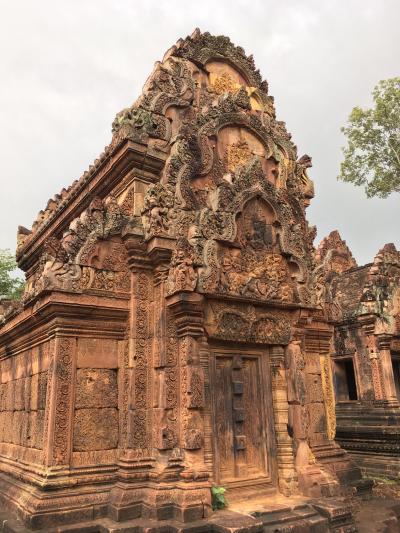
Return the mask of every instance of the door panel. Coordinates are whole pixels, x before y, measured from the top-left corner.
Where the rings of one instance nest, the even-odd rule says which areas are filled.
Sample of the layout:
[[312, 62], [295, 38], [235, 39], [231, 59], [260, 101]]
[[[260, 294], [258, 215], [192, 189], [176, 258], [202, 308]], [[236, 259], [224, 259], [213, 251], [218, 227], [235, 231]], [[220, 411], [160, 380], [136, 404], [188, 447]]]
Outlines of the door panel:
[[217, 462], [216, 477], [219, 482], [235, 481], [258, 478], [268, 476], [266, 407], [265, 403], [267, 383], [262, 358], [264, 354], [228, 353], [215, 353], [214, 378], [214, 426], [215, 430], [214, 441]]
[[218, 384], [215, 390], [216, 394], [215, 399], [216, 439], [216, 445], [218, 449], [220, 472], [221, 478], [227, 478], [232, 477], [235, 468], [234, 453], [234, 444], [233, 423], [232, 416], [227, 416], [226, 413], [231, 413], [233, 400], [231, 378], [232, 369], [231, 367], [232, 359], [227, 357], [218, 357], [216, 367], [216, 383]]
[[246, 436], [247, 441], [246, 450], [246, 462], [248, 466], [248, 474], [252, 475], [265, 473], [265, 436], [264, 419], [262, 405], [262, 399], [263, 397], [260, 380], [260, 369], [258, 363], [259, 361], [255, 359], [244, 359], [243, 366], [243, 382], [244, 388], [243, 395], [243, 399], [245, 415], [243, 425], [243, 432]]

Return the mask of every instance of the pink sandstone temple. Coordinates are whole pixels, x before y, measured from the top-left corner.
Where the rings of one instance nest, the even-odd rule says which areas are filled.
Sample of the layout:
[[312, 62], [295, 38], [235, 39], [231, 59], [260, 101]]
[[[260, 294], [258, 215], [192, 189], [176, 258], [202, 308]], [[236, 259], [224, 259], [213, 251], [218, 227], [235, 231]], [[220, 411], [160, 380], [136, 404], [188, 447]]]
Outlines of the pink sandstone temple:
[[[316, 229], [307, 222], [306, 210], [315, 192], [307, 173], [312, 158], [299, 155], [284, 122], [277, 120], [273, 99], [252, 58], [227, 38], [197, 31], [175, 44], [156, 65], [136, 103], [118, 113], [112, 125], [112, 140], [81, 178], [50, 200], [30, 229], [18, 228], [17, 264], [26, 274], [26, 288], [20, 303], [3, 303], [0, 341], [0, 500], [8, 531], [175, 532], [356, 532], [349, 496], [369, 496], [372, 482], [361, 474], [399, 475], [400, 439], [400, 253], [387, 244], [370, 264], [360, 268], [336, 231], [314, 248]], [[225, 487], [229, 507], [213, 512], [212, 487]]]

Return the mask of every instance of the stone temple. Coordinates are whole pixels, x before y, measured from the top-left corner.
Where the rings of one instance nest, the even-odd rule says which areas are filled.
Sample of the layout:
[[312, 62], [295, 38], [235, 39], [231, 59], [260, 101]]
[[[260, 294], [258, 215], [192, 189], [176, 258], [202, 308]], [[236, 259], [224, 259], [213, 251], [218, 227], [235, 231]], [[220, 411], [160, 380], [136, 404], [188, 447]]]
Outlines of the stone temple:
[[385, 245], [378, 253], [371, 264], [358, 267], [345, 242], [337, 232], [332, 232], [318, 247], [317, 258], [326, 287], [324, 303], [327, 318], [334, 327], [334, 341], [331, 353], [335, 380], [337, 427], [336, 438], [347, 450], [351, 451], [354, 459], [369, 474], [400, 479], [400, 258], [400, 254], [392, 244]]
[[[344, 313], [333, 316], [336, 295], [343, 310], [346, 289], [356, 273], [367, 284], [358, 296], [370, 317], [375, 300], [369, 299], [367, 277], [380, 276], [378, 264], [358, 269], [347, 252], [347, 269], [335, 269], [330, 241], [316, 253], [313, 244], [316, 230], [307, 223], [306, 210], [313, 196], [313, 185], [306, 172], [312, 161], [307, 155], [299, 156], [284, 123], [276, 119], [273, 100], [251, 57], [227, 38], [197, 31], [176, 43], [155, 66], [138, 100], [114, 118], [111, 142], [80, 179], [49, 201], [30, 230], [19, 227], [17, 257], [19, 267], [26, 272], [26, 288], [21, 303], [5, 306], [0, 335], [0, 502], [10, 519], [7, 531], [51, 530], [98, 531], [247, 531], [290, 531], [285, 527], [309, 527], [300, 531], [355, 531], [347, 496], [368, 493], [372, 483], [362, 479], [360, 467], [371, 461], [372, 452], [356, 463], [335, 439], [335, 399], [331, 361], [340, 376], [357, 348], [359, 364], [372, 369], [381, 362], [380, 372], [389, 372], [389, 350], [400, 341], [376, 332], [362, 313], [351, 319]], [[357, 434], [349, 426], [349, 401], [338, 409], [338, 440], [352, 452], [365, 437], [374, 417], [364, 404], [356, 405], [362, 423]], [[379, 422], [397, 407], [395, 392], [372, 376], [361, 396], [374, 404]], [[211, 486], [225, 486], [229, 509], [212, 513]], [[264, 505], [260, 512], [240, 513], [234, 503], [244, 500]], [[363, 330], [374, 353], [367, 362], [357, 336]], [[268, 503], [278, 499], [289, 504], [268, 509]]]

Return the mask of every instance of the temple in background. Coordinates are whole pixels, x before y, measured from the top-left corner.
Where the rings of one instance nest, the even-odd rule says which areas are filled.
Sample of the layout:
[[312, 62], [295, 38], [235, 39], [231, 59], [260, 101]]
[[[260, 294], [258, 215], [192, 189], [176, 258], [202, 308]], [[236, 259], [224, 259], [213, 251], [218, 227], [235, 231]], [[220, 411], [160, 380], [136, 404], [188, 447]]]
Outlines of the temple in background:
[[369, 475], [377, 475], [395, 479], [400, 477], [400, 258], [400, 254], [393, 244], [386, 244], [377, 254], [372, 263], [358, 267], [349, 249], [338, 233], [334, 231], [322, 241], [317, 250], [317, 260], [321, 266], [326, 285], [325, 306], [327, 319], [334, 328], [334, 339], [331, 354], [336, 402], [336, 415], [337, 421], [336, 440], [351, 453], [359, 466]]

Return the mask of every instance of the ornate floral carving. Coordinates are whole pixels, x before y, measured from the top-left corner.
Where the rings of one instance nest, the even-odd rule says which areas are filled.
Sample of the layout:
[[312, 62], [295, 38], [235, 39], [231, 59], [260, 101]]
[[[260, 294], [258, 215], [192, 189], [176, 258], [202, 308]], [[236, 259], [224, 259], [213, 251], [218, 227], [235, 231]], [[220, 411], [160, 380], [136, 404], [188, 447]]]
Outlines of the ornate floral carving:
[[55, 383], [56, 389], [55, 408], [54, 431], [53, 454], [53, 461], [58, 465], [68, 464], [69, 460], [70, 442], [69, 438], [72, 412], [72, 393], [73, 371], [73, 340], [66, 338], [60, 338], [56, 346], [57, 352], [55, 362], [56, 378]]
[[125, 293], [129, 293], [130, 289], [130, 275], [126, 272], [115, 272], [112, 270], [100, 270], [88, 267], [82, 267], [81, 286], [82, 290], [90, 289], [115, 293], [121, 292]]
[[41, 260], [41, 265], [33, 280], [27, 283], [23, 297], [23, 301], [27, 301], [44, 290], [56, 290], [77, 291], [80, 287], [80, 281], [81, 271], [80, 266], [76, 264], [71, 260], [58, 239], [53, 237], [45, 242], [43, 254]]
[[189, 395], [188, 402], [188, 408], [194, 409], [198, 409], [204, 407], [204, 377], [202, 369], [196, 366], [194, 367], [189, 367], [188, 383], [188, 387], [187, 394]]
[[335, 438], [336, 430], [335, 398], [334, 393], [331, 364], [329, 356], [321, 356], [320, 359], [321, 374], [323, 397], [324, 395], [327, 424], [327, 434], [329, 439], [332, 440]]
[[191, 337], [187, 336], [180, 339], [179, 344], [181, 388], [181, 424], [183, 439], [183, 447], [189, 450], [194, 450], [202, 448], [203, 444], [202, 419], [199, 410], [203, 408], [204, 404], [204, 380], [202, 370], [196, 363], [198, 358], [197, 353], [197, 345], [195, 340]]
[[185, 433], [184, 438], [184, 445], [185, 449], [190, 450], [195, 450], [199, 449], [203, 447], [203, 434], [200, 429], [192, 428], [188, 428]]
[[[113, 270], [127, 270], [127, 259], [125, 250], [117, 243], [108, 243], [109, 254], [102, 258], [100, 265], [95, 262], [99, 260], [101, 245], [100, 240], [104, 240], [116, 234], [120, 233], [127, 220], [114, 197], [110, 195], [105, 201], [97, 197], [93, 199], [90, 205], [80, 216], [73, 220], [61, 239], [52, 236], [45, 242], [38, 268], [33, 277], [28, 279], [23, 297], [25, 303], [30, 300], [44, 290], [62, 290], [72, 292], [80, 292], [82, 288], [82, 272], [81, 265], [94, 265]], [[101, 274], [93, 274], [91, 279], [104, 290], [111, 290], [116, 286], [122, 287], [126, 285], [124, 279], [120, 276], [105, 272]], [[83, 282], [84, 286], [88, 288], [88, 273], [86, 272]]]
[[267, 82], [262, 80], [259, 72], [255, 67], [253, 56], [246, 56], [243, 48], [234, 46], [228, 37], [222, 36], [214, 36], [207, 32], [202, 33], [197, 29], [191, 36], [178, 42], [172, 52], [175, 56], [188, 59], [198, 64], [205, 64], [211, 59], [220, 58], [224, 58], [228, 59], [230, 63], [237, 65], [238, 69], [244, 73], [250, 85], [260, 88], [267, 93], [268, 87]]
[[173, 449], [178, 445], [178, 411], [180, 406], [179, 387], [179, 368], [178, 343], [175, 320], [167, 310], [166, 321], [166, 353], [161, 356], [157, 365], [160, 369], [160, 378], [162, 386], [162, 398], [160, 407], [156, 409], [156, 413], [157, 419], [155, 423], [155, 443], [158, 449], [162, 450]]
[[130, 107], [125, 109], [118, 113], [112, 125], [113, 139], [113, 146], [124, 139], [128, 139], [145, 141], [150, 137], [169, 141], [171, 130], [169, 122], [164, 115], [169, 106], [187, 107], [194, 90], [194, 82], [184, 61], [177, 61], [170, 56], [163, 64], [157, 63], [153, 72], [145, 86], [141, 97]]
[[252, 342], [264, 344], [287, 344], [290, 337], [290, 323], [284, 318], [278, 318], [268, 315], [261, 315], [255, 321], [239, 312], [227, 310], [219, 313], [216, 318], [217, 322], [216, 330], [214, 334], [215, 337], [226, 340], [234, 340], [242, 342]]
[[230, 172], [234, 171], [240, 166], [242, 166], [247, 163], [253, 156], [251, 151], [246, 141], [240, 141], [231, 145], [227, 149], [227, 167]]
[[149, 335], [149, 308], [150, 282], [148, 276], [144, 273], [139, 273], [136, 277], [136, 325], [134, 351], [134, 365], [133, 391], [134, 407], [132, 415], [132, 427], [131, 431], [133, 448], [149, 448], [149, 439], [147, 415], [148, 405], [148, 379]]
[[233, 80], [232, 76], [227, 72], [225, 72], [220, 75], [216, 77], [211, 85], [211, 87], [216, 94], [220, 95], [226, 92], [233, 93], [237, 91], [241, 86]]

